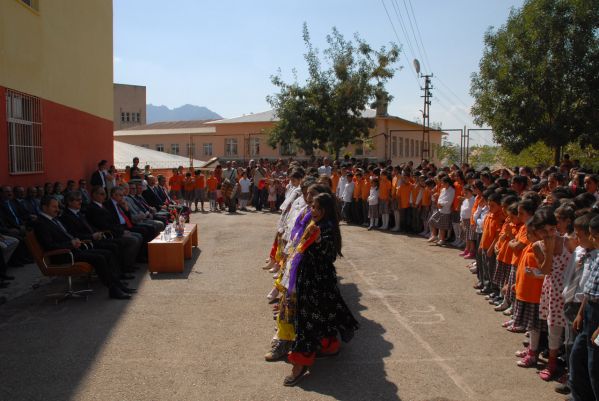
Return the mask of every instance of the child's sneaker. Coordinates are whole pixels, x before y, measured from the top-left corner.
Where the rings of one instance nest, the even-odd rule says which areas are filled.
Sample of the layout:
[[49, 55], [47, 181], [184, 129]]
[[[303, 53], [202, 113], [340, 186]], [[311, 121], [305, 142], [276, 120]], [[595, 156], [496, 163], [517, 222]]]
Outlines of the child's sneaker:
[[465, 256], [469, 254], [470, 253], [466, 250], [464, 250], [457, 255], [463, 257]]

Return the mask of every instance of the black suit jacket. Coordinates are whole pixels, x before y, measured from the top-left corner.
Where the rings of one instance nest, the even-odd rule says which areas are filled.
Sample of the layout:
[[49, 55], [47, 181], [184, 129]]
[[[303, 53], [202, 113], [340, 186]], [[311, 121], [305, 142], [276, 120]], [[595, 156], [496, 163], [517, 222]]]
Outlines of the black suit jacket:
[[17, 228], [21, 225], [25, 225], [29, 217], [27, 212], [24, 208], [20, 203], [13, 199], [14, 200], [9, 200], [11, 206], [14, 213], [19, 219], [19, 224], [13, 214], [5, 202], [2, 202], [0, 209], [1, 209], [2, 213], [5, 223], [8, 227]]
[[64, 210], [60, 220], [67, 230], [71, 234], [82, 240], [93, 240], [92, 234], [96, 231], [88, 221], [86, 217], [80, 211], [79, 217], [68, 208]]
[[90, 183], [92, 187], [101, 186], [105, 188], [106, 186], [103, 182], [102, 178], [100, 175], [100, 174], [99, 170], [96, 170], [92, 175], [90, 181]]
[[149, 187], [147, 189], [143, 191], [142, 195], [143, 197], [149, 205], [159, 210], [163, 204], [163, 203], [153, 190]]
[[72, 249], [73, 247], [71, 242], [72, 238], [70, 237], [54, 223], [44, 216], [42, 214], [34, 225], [34, 232], [41, 247], [46, 251], [57, 249]]
[[[91, 202], [86, 211], [86, 216], [89, 223], [94, 227], [100, 230], [110, 230], [114, 235], [119, 237], [122, 236], [123, 232], [125, 228], [119, 223], [118, 216], [113, 217], [113, 215], [110, 210], [105, 207], [99, 207], [95, 202]], [[114, 218], [116, 217], [116, 224]]]

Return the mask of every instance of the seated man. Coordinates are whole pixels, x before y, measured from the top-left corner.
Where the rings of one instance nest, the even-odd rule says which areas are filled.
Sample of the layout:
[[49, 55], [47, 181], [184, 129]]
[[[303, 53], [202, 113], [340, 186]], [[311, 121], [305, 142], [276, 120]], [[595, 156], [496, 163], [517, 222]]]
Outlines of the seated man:
[[37, 216], [41, 210], [39, 206], [40, 201], [37, 195], [37, 187], [32, 186], [27, 188], [26, 195], [23, 201], [22, 205], [27, 212], [28, 213], [33, 216]]
[[110, 251], [113, 255], [115, 260], [118, 261], [118, 270], [121, 279], [126, 280], [134, 279], [135, 277], [124, 272], [132, 272], [133, 266], [128, 266], [123, 263], [127, 262], [132, 263], [133, 261], [122, 256], [128, 251], [123, 247], [127, 246], [127, 242], [117, 238], [106, 238], [104, 233], [92, 227], [85, 216], [81, 211], [82, 197], [78, 191], [72, 191], [67, 194], [65, 199], [66, 207], [61, 216], [60, 220], [70, 234], [82, 240], [91, 242], [96, 249], [105, 249]]
[[[7, 270], [8, 262], [19, 245], [19, 240], [13, 237], [0, 234], [0, 283], [6, 281], [15, 279], [14, 277], [7, 275]], [[0, 284], [0, 289], [4, 285]]]
[[111, 198], [104, 202], [104, 206], [109, 213], [111, 223], [115, 225], [120, 225], [122, 229], [134, 232], [140, 234], [143, 239], [142, 245], [145, 253], [147, 256], [147, 243], [151, 241], [155, 237], [153, 229], [145, 226], [137, 225], [132, 222], [131, 215], [122, 208], [127, 206], [123, 198], [124, 198], [123, 189], [119, 187], [115, 187], [111, 189]]
[[151, 213], [154, 220], [158, 220], [167, 225], [170, 215], [168, 210], [168, 206], [166, 206], [161, 209], [157, 209], [150, 205], [142, 195], [145, 189], [144, 186], [144, 182], [135, 182], [136, 190], [134, 196], [135, 201], [143, 210]]
[[120, 223], [114, 223], [110, 212], [103, 206], [106, 199], [106, 193], [103, 187], [95, 187], [92, 191], [91, 195], [92, 201], [86, 211], [86, 216], [91, 225], [97, 229], [103, 231], [110, 231], [114, 238], [118, 239], [125, 244], [123, 248], [123, 265], [128, 267], [133, 265], [136, 259], [142, 262], [147, 261], [147, 255], [143, 249], [143, 235], [124, 229]]
[[145, 207], [143, 203], [139, 203], [135, 198], [136, 191], [136, 187], [135, 183], [130, 183], [122, 186], [124, 196], [123, 199], [126, 206], [126, 211], [129, 211], [133, 223], [148, 227], [152, 229], [154, 237], [163, 230], [165, 225], [161, 222], [153, 219], [153, 215]]
[[[113, 259], [110, 251], [99, 249], [86, 249], [81, 240], [69, 233], [57, 217], [60, 210], [58, 200], [50, 196], [45, 196], [41, 202], [41, 210], [40, 217], [34, 226], [35, 234], [42, 248], [46, 251], [61, 249], [66, 249], [70, 250], [76, 262], [86, 262], [92, 265], [103, 284], [109, 288], [109, 297], [116, 299], [128, 299], [132, 296], [128, 295], [137, 291], [134, 289], [129, 289], [119, 281], [117, 272], [113, 265], [110, 264]], [[56, 263], [63, 263], [69, 258], [64, 258], [65, 255], [58, 255], [49, 259]]]

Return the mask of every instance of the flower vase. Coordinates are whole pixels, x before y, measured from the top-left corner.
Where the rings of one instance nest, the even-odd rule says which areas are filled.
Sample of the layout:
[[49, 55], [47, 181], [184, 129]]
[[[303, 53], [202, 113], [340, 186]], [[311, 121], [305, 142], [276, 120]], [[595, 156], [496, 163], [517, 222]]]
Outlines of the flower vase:
[[179, 223], [180, 224], [176, 224], [175, 227], [176, 236], [179, 237], [183, 237], [185, 226]]

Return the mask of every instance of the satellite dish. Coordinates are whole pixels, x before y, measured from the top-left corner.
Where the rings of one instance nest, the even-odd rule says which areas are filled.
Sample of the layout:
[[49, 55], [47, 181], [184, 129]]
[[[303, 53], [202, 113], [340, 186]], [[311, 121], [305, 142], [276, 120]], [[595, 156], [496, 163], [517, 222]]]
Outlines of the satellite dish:
[[417, 74], [420, 74], [420, 64], [418, 60], [419, 59], [414, 59], [413, 62], [413, 64]]

